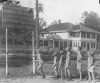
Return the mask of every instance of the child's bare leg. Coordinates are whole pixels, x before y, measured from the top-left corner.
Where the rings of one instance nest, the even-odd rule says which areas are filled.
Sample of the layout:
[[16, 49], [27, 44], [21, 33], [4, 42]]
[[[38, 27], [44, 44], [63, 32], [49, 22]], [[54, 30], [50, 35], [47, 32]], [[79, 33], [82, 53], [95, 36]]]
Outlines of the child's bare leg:
[[61, 79], [63, 79], [63, 69], [61, 67]]
[[95, 79], [94, 72], [91, 72], [92, 76], [92, 79], [95, 83]]
[[80, 79], [79, 81], [82, 81], [82, 73], [81, 69], [79, 69]]
[[55, 76], [57, 77], [58, 76], [57, 69], [54, 69]]
[[65, 69], [65, 76], [67, 79], [67, 69]]
[[86, 81], [91, 81], [91, 74], [92, 73], [88, 72], [88, 80]]
[[41, 74], [43, 77], [44, 79], [45, 77], [45, 75], [42, 68], [41, 69]]
[[69, 68], [67, 68], [68, 75], [69, 79], [71, 77]]

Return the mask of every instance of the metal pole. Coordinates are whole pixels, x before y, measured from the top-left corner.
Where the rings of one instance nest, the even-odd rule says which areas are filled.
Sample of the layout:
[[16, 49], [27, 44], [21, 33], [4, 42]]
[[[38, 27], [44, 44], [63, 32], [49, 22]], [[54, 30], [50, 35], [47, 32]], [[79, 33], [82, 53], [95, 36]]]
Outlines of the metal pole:
[[39, 42], [39, 15], [38, 4], [38, 0], [36, 0], [36, 48], [37, 50], [39, 46], [38, 42], [39, 44], [38, 40]]
[[8, 40], [7, 42], [8, 34], [8, 28], [6, 28], [6, 75], [8, 75]]
[[33, 63], [33, 74], [35, 74], [35, 60], [34, 47], [34, 31], [32, 29], [32, 51]]
[[[7, 42], [8, 34], [8, 28], [6, 26], [6, 31], [5, 35], [6, 41], [5, 39], [6, 43], [6, 75], [8, 75], [8, 40]], [[4, 14], [3, 9], [4, 11], [3, 6], [3, 2], [2, 4], [2, 28], [4, 28], [3, 19], [3, 12]]]

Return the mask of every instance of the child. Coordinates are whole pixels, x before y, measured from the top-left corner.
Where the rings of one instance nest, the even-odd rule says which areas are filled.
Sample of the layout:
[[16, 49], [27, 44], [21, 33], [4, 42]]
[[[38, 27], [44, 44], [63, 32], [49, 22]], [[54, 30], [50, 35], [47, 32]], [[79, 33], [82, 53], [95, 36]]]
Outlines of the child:
[[79, 81], [82, 81], [82, 57], [81, 52], [82, 48], [80, 47], [78, 47], [77, 56], [77, 70], [79, 71], [80, 77]]
[[58, 53], [56, 52], [53, 53], [54, 59], [53, 64], [52, 68], [53, 68], [55, 74], [55, 78], [58, 78], [58, 55], [57, 57]]
[[67, 72], [68, 74], [68, 80], [71, 80], [70, 70], [71, 62], [71, 48], [69, 47], [66, 48], [67, 53], [66, 56], [65, 69], [65, 75], [67, 79]]
[[[93, 70], [94, 70], [95, 65], [94, 65], [96, 61], [95, 56], [94, 58], [94, 53], [92, 52], [88, 52], [88, 78], [89, 76], [88, 81], [89, 81], [93, 80], [91, 81], [95, 82], [95, 78]], [[92, 75], [92, 76], [91, 77], [91, 75]]]
[[64, 66], [64, 59], [63, 61], [64, 55], [64, 51], [62, 51], [64, 50], [60, 51], [60, 56], [61, 54], [59, 62], [59, 68], [61, 71], [61, 79], [63, 79]]
[[38, 64], [39, 64], [37, 70], [41, 72], [39, 73], [41, 74], [44, 79], [45, 77], [45, 73], [44, 75], [43, 68], [44, 62], [41, 57], [41, 53], [39, 49], [38, 48], [37, 52]]

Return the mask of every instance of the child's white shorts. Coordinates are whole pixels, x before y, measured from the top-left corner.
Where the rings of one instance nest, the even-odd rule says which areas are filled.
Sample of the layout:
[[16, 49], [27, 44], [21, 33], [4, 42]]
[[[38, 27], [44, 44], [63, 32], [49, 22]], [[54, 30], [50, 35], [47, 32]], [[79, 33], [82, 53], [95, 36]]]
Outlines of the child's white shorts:
[[92, 66], [88, 68], [89, 73], [90, 72], [93, 72], [94, 68], [94, 66]]

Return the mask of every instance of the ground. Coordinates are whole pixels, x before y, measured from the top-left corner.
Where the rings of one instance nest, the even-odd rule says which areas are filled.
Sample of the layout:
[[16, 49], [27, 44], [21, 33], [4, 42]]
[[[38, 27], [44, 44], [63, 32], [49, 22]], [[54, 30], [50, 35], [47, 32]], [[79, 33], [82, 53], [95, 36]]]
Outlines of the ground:
[[[0, 83], [74, 83], [72, 82], [77, 83], [89, 83], [91, 82], [87, 82], [86, 80], [84, 80], [80, 82], [78, 82], [78, 79], [75, 79], [71, 81], [61, 80], [62, 79], [54, 80], [50, 78], [52, 77], [48, 76], [46, 79], [42, 79], [39, 77], [29, 77], [15, 78], [0, 78]], [[100, 81], [95, 82], [98, 83], [100, 83]]]

